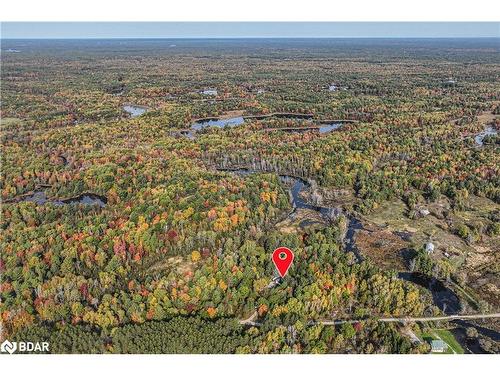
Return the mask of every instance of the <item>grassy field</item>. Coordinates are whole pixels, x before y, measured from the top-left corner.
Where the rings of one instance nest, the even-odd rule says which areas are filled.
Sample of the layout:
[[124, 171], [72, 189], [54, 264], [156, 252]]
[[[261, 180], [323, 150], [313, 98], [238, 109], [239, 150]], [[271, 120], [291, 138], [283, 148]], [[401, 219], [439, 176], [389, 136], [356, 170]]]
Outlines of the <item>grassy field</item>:
[[434, 354], [464, 354], [464, 351], [460, 344], [458, 343], [453, 335], [449, 330], [443, 329], [438, 329], [434, 330], [428, 331], [422, 333], [421, 338], [422, 339], [430, 344], [432, 340], [441, 339], [448, 344], [448, 348], [446, 352], [442, 353], [431, 353]]
[[455, 353], [460, 354], [464, 354], [464, 351], [460, 344], [458, 343], [453, 335], [449, 330], [442, 329], [434, 331], [439, 335], [443, 341], [444, 341], [452, 348]]

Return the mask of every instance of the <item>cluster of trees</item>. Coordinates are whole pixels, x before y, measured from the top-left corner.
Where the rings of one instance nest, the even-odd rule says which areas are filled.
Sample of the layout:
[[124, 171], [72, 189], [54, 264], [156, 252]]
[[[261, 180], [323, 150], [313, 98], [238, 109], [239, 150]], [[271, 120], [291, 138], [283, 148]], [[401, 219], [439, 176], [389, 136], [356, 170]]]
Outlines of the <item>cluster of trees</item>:
[[401, 336], [393, 326], [373, 321], [353, 324], [346, 323], [338, 326], [306, 325], [300, 320], [284, 325], [279, 319], [269, 319], [264, 326], [248, 328], [238, 323], [237, 319], [223, 318], [212, 320], [205, 320], [198, 317], [176, 317], [169, 320], [149, 322], [141, 324], [129, 324], [115, 328], [110, 335], [86, 325], [67, 325], [51, 326], [40, 324], [24, 328], [15, 334], [12, 339], [22, 341], [49, 342], [51, 353], [107, 353], [138, 354], [142, 353], [157, 354], [168, 353], [172, 354], [199, 353], [207, 354], [236, 353], [242, 354], [299, 353], [418, 353], [427, 350], [422, 346], [415, 346], [405, 337]]
[[[308, 323], [323, 318], [421, 315], [427, 308], [416, 288], [342, 251], [345, 223], [332, 220], [329, 226], [307, 233], [278, 231], [275, 225], [292, 211], [288, 192], [277, 173], [313, 179], [322, 187], [351, 189], [356, 197], [354, 209], [366, 213], [388, 198], [401, 197], [414, 209], [422, 197], [432, 200], [445, 193], [459, 209], [469, 193], [500, 200], [497, 148], [487, 142], [479, 148], [470, 136], [483, 130], [477, 118], [482, 111], [497, 110], [498, 86], [493, 65], [456, 64], [456, 69], [464, 81], [451, 87], [442, 84], [445, 76], [428, 67], [441, 63], [439, 52], [431, 50], [417, 65], [393, 63], [400, 49], [375, 49], [365, 46], [376, 60], [366, 60], [366, 54], [337, 46], [339, 53], [332, 61], [330, 40], [313, 48], [302, 46], [302, 56], [290, 63], [290, 45], [278, 50], [251, 46], [244, 50], [220, 46], [213, 50], [191, 45], [181, 54], [145, 46], [138, 64], [136, 49], [124, 50], [121, 60], [102, 47], [88, 48], [88, 59], [82, 59], [68, 46], [21, 56], [9, 55], [2, 63], [2, 115], [22, 120], [2, 123], [3, 165], [0, 177], [2, 246], [0, 257], [0, 316], [7, 337], [49, 337], [58, 352], [245, 352], [258, 353], [297, 352], [406, 352], [419, 351], [393, 328], [376, 322], [332, 328]], [[278, 112], [313, 113], [316, 119], [346, 118], [359, 120], [327, 135], [314, 133], [262, 132], [262, 127], [306, 126], [306, 120], [268, 118], [229, 129], [209, 129], [192, 138], [173, 138], [171, 130], [188, 128], [195, 117], [218, 116], [229, 110], [244, 110], [248, 115]], [[297, 255], [288, 276], [279, 285], [270, 284], [274, 271], [269, 253], [278, 246], [289, 246]], [[106, 199], [105, 207], [82, 203], [55, 204], [54, 202], [92, 192]], [[145, 105], [153, 109], [138, 118], [125, 118], [121, 106], [127, 102]], [[243, 177], [213, 168], [243, 166], [263, 172]], [[235, 321], [256, 312], [262, 328], [243, 328]], [[415, 263], [423, 273], [435, 272], [435, 267], [422, 252]], [[50, 200], [42, 205], [23, 198], [41, 189]], [[486, 233], [498, 234], [498, 218], [493, 217]], [[209, 87], [218, 89], [214, 98], [199, 92]], [[490, 59], [486, 52], [466, 59]], [[343, 89], [327, 91], [333, 81]], [[466, 58], [462, 52], [457, 52], [457, 62]], [[464, 227], [457, 230], [468, 238]], [[414, 73], [409, 81], [408, 68]]]
[[447, 280], [450, 278], [453, 268], [450, 262], [446, 259], [437, 260], [430, 256], [425, 249], [419, 249], [414, 255], [410, 262], [410, 270], [414, 272], [438, 279], [443, 279]]
[[223, 166], [244, 165], [263, 170], [293, 174], [317, 180], [320, 185], [333, 188], [349, 188], [355, 191], [360, 202], [355, 206], [360, 212], [367, 213], [381, 202], [394, 197], [403, 197], [408, 190], [414, 189], [424, 194], [431, 194], [430, 199], [442, 194], [454, 201], [459, 210], [464, 193], [488, 197], [496, 202], [500, 202], [497, 149], [487, 146], [479, 148], [474, 145], [472, 138], [460, 141], [461, 135], [467, 129], [450, 127], [447, 123], [434, 123], [425, 127], [407, 124], [388, 125], [384, 123], [375, 122], [368, 124], [349, 124], [325, 137], [316, 134], [286, 133], [249, 133], [248, 127], [217, 133], [221, 143], [213, 145], [213, 138], [200, 140], [204, 147], [204, 157], [208, 162]]
[[[161, 320], [180, 315], [196, 314], [207, 319], [224, 316], [245, 316], [257, 309], [260, 316], [284, 317], [289, 315], [317, 320], [337, 311], [339, 316], [392, 315], [420, 315], [425, 309], [415, 288], [380, 272], [368, 263], [355, 264], [352, 255], [340, 251], [340, 229], [336, 226], [303, 238], [298, 234], [289, 235], [266, 229], [264, 224], [251, 226], [244, 231], [234, 227], [229, 229], [230, 236], [218, 238], [216, 232], [196, 231], [190, 234], [163, 229], [165, 244], [144, 235], [148, 222], [139, 218], [137, 225], [127, 224], [122, 235], [114, 222], [107, 222], [105, 216], [91, 208], [83, 208], [79, 215], [71, 215], [71, 207], [36, 206], [32, 203], [15, 206], [11, 224], [6, 228], [5, 245], [2, 255], [2, 315], [6, 329], [11, 333], [38, 321], [54, 323], [87, 323], [108, 331], [115, 327], [129, 322], [142, 323], [148, 320]], [[276, 288], [268, 288], [274, 267], [269, 257], [270, 249], [286, 244], [295, 250], [296, 260], [288, 278]], [[40, 225], [21, 221], [24, 208], [33, 208], [40, 215], [53, 215], [56, 220], [49, 223], [41, 216]], [[185, 253], [178, 263], [169, 263], [176, 251]], [[168, 245], [179, 237], [184, 246]], [[80, 227], [79, 232], [70, 228]]]

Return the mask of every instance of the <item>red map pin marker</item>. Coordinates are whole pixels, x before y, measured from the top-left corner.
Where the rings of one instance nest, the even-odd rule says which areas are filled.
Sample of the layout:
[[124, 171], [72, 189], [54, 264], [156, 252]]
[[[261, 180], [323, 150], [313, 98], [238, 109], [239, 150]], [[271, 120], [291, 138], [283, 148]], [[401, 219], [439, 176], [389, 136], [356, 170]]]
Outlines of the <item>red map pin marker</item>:
[[284, 277], [289, 269], [293, 261], [294, 257], [293, 252], [289, 249], [285, 247], [280, 247], [273, 251], [272, 258], [273, 262], [277, 269], [280, 276]]

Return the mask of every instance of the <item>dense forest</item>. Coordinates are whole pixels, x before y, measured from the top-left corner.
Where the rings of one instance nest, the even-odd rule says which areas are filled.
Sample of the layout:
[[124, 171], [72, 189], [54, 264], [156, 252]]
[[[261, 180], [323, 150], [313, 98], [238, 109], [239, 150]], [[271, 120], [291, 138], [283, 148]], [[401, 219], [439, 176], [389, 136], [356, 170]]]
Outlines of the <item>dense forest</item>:
[[[434, 40], [278, 40], [14, 41], [2, 41], [2, 97], [1, 108], [2, 170], [0, 188], [2, 201], [0, 279], [2, 338], [50, 341], [52, 352], [75, 353], [428, 353], [428, 343], [413, 341], [401, 324], [380, 322], [376, 318], [436, 316], [451, 313], [498, 311], [500, 230], [500, 162], [499, 143], [500, 111], [499, 50], [495, 40]], [[453, 293], [452, 303], [438, 304], [434, 290], [398, 276], [404, 270], [437, 280]], [[287, 277], [276, 280], [270, 253], [279, 245], [293, 249], [296, 257]], [[400, 241], [385, 214], [394, 212], [402, 206], [397, 222], [407, 222], [413, 239]], [[380, 262], [396, 255], [399, 266]], [[331, 320], [358, 320], [334, 325], [321, 324]], [[221, 126], [217, 122], [236, 118], [239, 123]], [[128, 113], [126, 106], [137, 106], [141, 113]], [[414, 331], [436, 328], [414, 324]], [[498, 333], [498, 318], [489, 327]], [[332, 129], [321, 128], [326, 124], [339, 124]], [[305, 187], [297, 193], [297, 180]], [[295, 204], [300, 198], [310, 206]]]

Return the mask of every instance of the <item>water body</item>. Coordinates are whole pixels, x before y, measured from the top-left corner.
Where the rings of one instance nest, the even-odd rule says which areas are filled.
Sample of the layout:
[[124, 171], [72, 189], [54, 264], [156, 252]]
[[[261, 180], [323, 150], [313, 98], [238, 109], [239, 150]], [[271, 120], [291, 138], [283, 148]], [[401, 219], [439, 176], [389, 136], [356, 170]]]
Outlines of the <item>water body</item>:
[[40, 205], [50, 203], [57, 206], [61, 206], [67, 204], [75, 204], [92, 205], [96, 205], [100, 207], [105, 207], [107, 200], [105, 197], [100, 196], [96, 194], [88, 193], [82, 194], [76, 197], [60, 200], [52, 200], [48, 199], [44, 191], [37, 191], [32, 194], [27, 196], [20, 200], [22, 202], [34, 202]]
[[[451, 315], [460, 313], [462, 305], [459, 298], [455, 292], [449, 288], [441, 281], [435, 278], [426, 276], [422, 274], [409, 272], [402, 272], [398, 274], [398, 278], [413, 283], [430, 291], [433, 299], [433, 303], [445, 314]], [[280, 181], [290, 187], [290, 193], [293, 210], [289, 215], [290, 219], [297, 209], [310, 209], [321, 213], [322, 216], [328, 219], [341, 213], [341, 209], [334, 207], [326, 207], [314, 205], [307, 202], [302, 198], [301, 193], [310, 186], [309, 182], [302, 178], [294, 176], [279, 174]], [[363, 228], [361, 221], [351, 215], [345, 215], [349, 220], [346, 234], [344, 240], [344, 247], [345, 251], [353, 253], [359, 262], [363, 259], [356, 246], [355, 239], [357, 232]], [[243, 176], [253, 173], [269, 173], [269, 172], [254, 170], [247, 168], [239, 168], [235, 169], [225, 168], [221, 168], [217, 170], [231, 172]], [[488, 329], [488, 337], [493, 337], [490, 335], [497, 335], [495, 339], [500, 339], [500, 334]], [[480, 331], [480, 328], [475, 327]]]
[[[290, 187], [291, 202], [294, 210], [299, 209], [310, 209], [326, 214], [329, 208], [316, 206], [308, 203], [301, 197], [301, 192], [311, 185], [306, 181], [306, 180], [296, 176], [287, 175], [283, 174], [277, 174], [281, 182]], [[217, 168], [217, 170], [227, 172], [233, 173], [241, 176], [245, 176], [256, 173], [273, 173], [275, 172], [270, 172], [255, 170], [248, 168]]]
[[123, 108], [124, 111], [130, 114], [130, 117], [134, 118], [140, 116], [144, 114], [147, 110], [146, 108], [142, 106], [130, 105], [124, 105]]
[[[291, 202], [293, 209], [288, 217], [292, 219], [297, 209], [309, 209], [319, 212], [324, 218], [328, 220], [341, 214], [342, 210], [336, 207], [327, 207], [314, 205], [307, 202], [302, 198], [301, 193], [306, 189], [310, 187], [310, 183], [304, 179], [297, 176], [278, 174], [281, 182], [290, 187]], [[360, 221], [351, 215], [343, 214], [349, 219], [347, 231], [344, 240], [344, 249], [348, 252], [353, 252], [359, 262], [363, 259], [355, 244], [355, 236], [358, 230], [362, 229], [363, 227]], [[229, 172], [244, 176], [254, 173], [274, 173], [264, 171], [254, 170], [247, 168], [238, 168], [234, 169], [226, 168], [219, 168], [217, 170]]]
[[484, 144], [483, 141], [486, 136], [493, 135], [498, 135], [498, 130], [492, 127], [493, 126], [488, 126], [485, 130], [474, 137], [474, 139], [477, 145], [481, 146]]
[[214, 127], [223, 128], [227, 126], [232, 127], [243, 124], [246, 120], [242, 116], [224, 119], [210, 119], [198, 121], [192, 124], [191, 129], [198, 131], [210, 127]]
[[288, 113], [284, 112], [286, 113], [274, 113], [258, 115], [249, 115], [245, 116], [246, 119], [250, 119], [261, 120], [269, 118], [284, 118], [298, 120], [309, 119], [313, 119], [313, 114], [290, 113]]
[[105, 207], [107, 202], [107, 200], [105, 197], [90, 193], [86, 193], [81, 195], [77, 197], [67, 199], [60, 201], [64, 204], [76, 204], [93, 205], [97, 205], [100, 207]]
[[492, 340], [499, 342], [500, 340], [500, 333], [494, 330], [478, 325], [477, 322], [471, 321], [459, 320], [455, 320], [454, 322], [458, 327], [451, 330], [456, 339], [462, 347], [471, 353], [476, 354], [486, 354], [487, 352], [483, 349], [479, 343], [478, 338], [468, 338], [466, 333], [466, 329], [470, 327], [475, 328], [480, 335], [487, 337]]
[[297, 177], [288, 175], [279, 175], [280, 181], [286, 185], [291, 186], [290, 190], [292, 206], [294, 210], [299, 209], [310, 209], [318, 211], [322, 209], [313, 205], [309, 204], [302, 198], [300, 193], [306, 189], [310, 185], [307, 181]]
[[[241, 116], [223, 119], [217, 118], [209, 118], [196, 121], [191, 126], [192, 131], [199, 131], [209, 127], [214, 127], [223, 128], [227, 126], [232, 127], [240, 125], [244, 123], [246, 118], [253, 119], [262, 119], [259, 117], [255, 117], [251, 116], [247, 117]], [[344, 124], [340, 122], [334, 122], [336, 123], [322, 124], [317, 128], [320, 134], [324, 134], [338, 129]], [[293, 116], [289, 114], [276, 114], [271, 117], [277, 117], [290, 118], [298, 120], [309, 119], [309, 115], [297, 115]], [[299, 127], [286, 130], [290, 132], [298, 132], [317, 129], [307, 128], [302, 129]], [[195, 134], [191, 133], [187, 134], [189, 138], [193, 138]], [[276, 130], [280, 130], [278, 127]]]
[[351, 216], [349, 219], [349, 223], [344, 241], [345, 250], [354, 253], [359, 262], [363, 259], [356, 245], [355, 238], [358, 230], [364, 229], [361, 221], [356, 218]]
[[[418, 273], [406, 272], [402, 272], [398, 274], [398, 278], [407, 281], [411, 282], [430, 291], [433, 299], [433, 303], [446, 315], [455, 315], [460, 313], [462, 305], [459, 298], [455, 292], [449, 288], [441, 281], [435, 278]], [[500, 333], [496, 331], [479, 325], [475, 322], [467, 321], [461, 319], [452, 321], [458, 326], [450, 330], [458, 342], [466, 352], [477, 354], [483, 354], [487, 352], [480, 346], [478, 339], [469, 339], [466, 334], [466, 330], [469, 326], [475, 328], [479, 334], [487, 337], [495, 341], [500, 341]]]
[[[457, 341], [463, 349], [464, 349], [465, 353], [480, 354], [486, 354], [486, 351], [483, 350], [479, 344], [478, 339], [469, 339], [466, 334], [466, 328], [461, 326], [450, 330]], [[454, 321], [455, 323], [458, 321]]]
[[328, 133], [335, 130], [339, 129], [343, 124], [341, 123], [334, 123], [330, 124], [320, 125], [319, 131], [321, 134]]
[[492, 329], [487, 328], [481, 326], [477, 324], [478, 321], [455, 320], [454, 322], [461, 327], [468, 328], [468, 327], [472, 327], [476, 329], [480, 334], [485, 336], [493, 340], [498, 341], [500, 342], [500, 333]]

